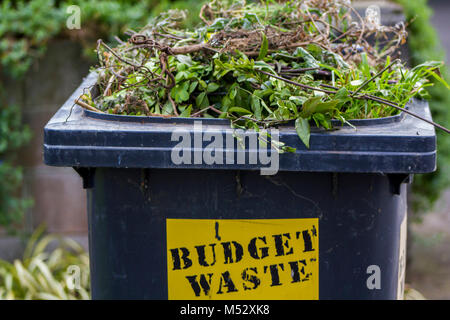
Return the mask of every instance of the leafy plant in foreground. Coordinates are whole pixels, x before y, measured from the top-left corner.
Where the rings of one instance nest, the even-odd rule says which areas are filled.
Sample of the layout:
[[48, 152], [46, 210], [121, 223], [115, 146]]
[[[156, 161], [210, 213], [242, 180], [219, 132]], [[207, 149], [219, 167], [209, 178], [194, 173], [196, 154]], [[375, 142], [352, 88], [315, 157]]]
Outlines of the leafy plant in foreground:
[[[68, 238], [64, 238], [54, 235], [47, 235], [43, 236], [43, 229], [39, 227], [31, 237], [25, 250], [23, 260], [16, 260], [12, 263], [0, 260], [0, 300], [16, 300], [20, 299], [33, 300], [71, 300], [90, 299], [89, 264], [89, 259], [87, 254], [81, 246], [73, 240]], [[75, 268], [77, 272], [72, 272], [71, 268]], [[54, 249], [49, 250], [52, 246]]]

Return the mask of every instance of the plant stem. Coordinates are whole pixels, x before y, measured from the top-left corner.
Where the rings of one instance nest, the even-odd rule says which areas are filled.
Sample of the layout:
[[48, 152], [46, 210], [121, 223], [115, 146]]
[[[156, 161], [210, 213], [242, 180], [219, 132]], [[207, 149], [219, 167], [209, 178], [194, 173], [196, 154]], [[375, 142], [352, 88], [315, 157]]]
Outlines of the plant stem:
[[105, 113], [104, 112], [84, 102], [78, 99], [77, 98], [74, 102], [80, 106], [88, 110], [101, 113]]
[[[379, 100], [384, 101], [388, 103], [394, 104], [398, 106], [398, 104], [392, 101], [379, 97], [374, 96], [369, 94], [365, 94], [365, 96], [375, 98]], [[320, 84], [320, 86], [326, 88], [336, 90], [336, 91], [340, 89], [337, 87], [325, 84]], [[353, 91], [349, 90], [349, 93], [352, 94], [353, 94]]]

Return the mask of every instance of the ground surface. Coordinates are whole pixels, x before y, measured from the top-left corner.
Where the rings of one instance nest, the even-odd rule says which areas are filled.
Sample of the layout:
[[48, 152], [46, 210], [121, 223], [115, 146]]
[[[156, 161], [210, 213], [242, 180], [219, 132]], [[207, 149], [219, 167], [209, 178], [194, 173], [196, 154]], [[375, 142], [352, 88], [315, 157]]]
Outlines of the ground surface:
[[[411, 257], [411, 261], [407, 268], [406, 281], [414, 288], [420, 292], [428, 299], [450, 299], [450, 189], [443, 196], [433, 211], [425, 215], [422, 223], [412, 225], [412, 243], [409, 248]], [[433, 0], [429, 2], [435, 11], [433, 22], [439, 33], [443, 45], [447, 52], [447, 65], [450, 61], [450, 1]]]

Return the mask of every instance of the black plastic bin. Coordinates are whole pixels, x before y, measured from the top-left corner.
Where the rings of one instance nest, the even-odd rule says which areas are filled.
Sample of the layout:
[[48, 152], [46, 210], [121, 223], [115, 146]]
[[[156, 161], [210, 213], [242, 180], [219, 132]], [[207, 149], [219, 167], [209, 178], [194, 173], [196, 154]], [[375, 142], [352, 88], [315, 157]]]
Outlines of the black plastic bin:
[[[402, 298], [406, 250], [407, 186], [414, 173], [434, 172], [436, 165], [436, 136], [432, 126], [406, 114], [381, 119], [352, 121], [357, 130], [348, 126], [328, 132], [313, 127], [310, 150], [304, 147], [291, 124], [279, 127], [279, 139], [297, 151], [279, 155], [279, 172], [273, 175], [260, 174], [261, 163], [206, 163], [175, 164], [170, 155], [178, 142], [171, 137], [175, 129], [192, 138], [191, 151], [202, 151], [212, 141], [211, 137], [196, 146], [194, 127], [199, 125], [191, 119], [153, 118], [97, 114], [72, 105], [84, 89], [95, 84], [95, 75], [91, 73], [45, 127], [44, 150], [45, 163], [52, 166], [71, 166], [81, 175], [88, 195], [89, 240], [92, 299], [393, 299]], [[202, 134], [218, 137], [232, 132], [228, 120], [204, 119], [201, 129]], [[407, 108], [431, 120], [429, 108], [425, 102], [414, 100]], [[256, 151], [248, 148], [243, 151], [247, 157]], [[249, 141], [256, 132], [247, 132]]]

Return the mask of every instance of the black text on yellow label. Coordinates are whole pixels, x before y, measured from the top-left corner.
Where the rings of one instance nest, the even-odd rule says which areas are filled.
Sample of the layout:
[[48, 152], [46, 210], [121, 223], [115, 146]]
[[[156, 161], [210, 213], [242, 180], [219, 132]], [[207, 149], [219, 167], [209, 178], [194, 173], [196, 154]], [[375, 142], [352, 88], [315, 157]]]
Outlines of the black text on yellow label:
[[167, 262], [169, 299], [318, 299], [319, 277], [318, 218], [304, 219], [227, 220], [189, 219], [167, 219]]

